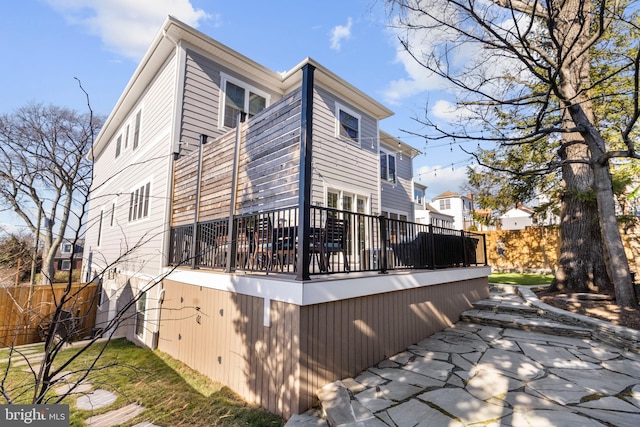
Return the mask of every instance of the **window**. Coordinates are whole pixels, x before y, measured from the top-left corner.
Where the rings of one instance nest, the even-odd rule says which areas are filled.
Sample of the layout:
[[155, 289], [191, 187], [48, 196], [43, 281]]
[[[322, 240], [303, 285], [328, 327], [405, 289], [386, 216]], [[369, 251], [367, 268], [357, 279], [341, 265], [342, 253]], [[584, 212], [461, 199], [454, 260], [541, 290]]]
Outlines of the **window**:
[[138, 337], [142, 338], [144, 334], [144, 326], [146, 314], [146, 304], [147, 292], [142, 292], [137, 302], [136, 319], [135, 332]]
[[380, 151], [380, 173], [382, 181], [386, 181], [392, 183], [396, 183], [396, 170], [395, 155], [393, 155], [383, 151]]
[[128, 146], [129, 138], [129, 133], [130, 125], [127, 125], [125, 133], [124, 146], [125, 150]]
[[446, 210], [451, 209], [451, 200], [449, 199], [441, 199], [439, 202], [440, 209], [442, 210]]
[[337, 105], [336, 112], [337, 121], [336, 136], [344, 138], [354, 142], [359, 142], [360, 132], [360, 116], [354, 112], [340, 105]]
[[72, 251], [72, 244], [70, 243], [66, 243], [66, 242], [61, 244], [61, 253], [64, 254], [70, 254]]
[[221, 126], [233, 128], [237, 125], [238, 112], [246, 112], [248, 117], [252, 117], [264, 110], [268, 104], [269, 99], [269, 95], [244, 83], [223, 74], [221, 87], [225, 89], [221, 97], [224, 103], [223, 114], [221, 120]]
[[71, 268], [71, 261], [69, 260], [61, 260], [60, 269], [61, 270], [65, 271], [69, 271]]
[[116, 202], [112, 203], [110, 215], [110, 227], [113, 227], [115, 218], [115, 210], [116, 204], [114, 203]]
[[104, 211], [102, 210], [101, 210], [99, 215], [98, 226], [98, 230], [97, 241], [96, 245], [100, 248], [102, 235], [103, 218]]
[[122, 135], [119, 135], [117, 139], [116, 146], [115, 158], [119, 157], [120, 153], [121, 153]]
[[141, 110], [139, 110], [136, 115], [133, 139], [133, 144], [132, 149], [135, 149], [134, 150], [138, 147], [139, 143], [140, 130], [141, 116]]
[[150, 187], [150, 183], [147, 183], [131, 192], [130, 198], [129, 217], [129, 222], [148, 217], [149, 213], [149, 203]]

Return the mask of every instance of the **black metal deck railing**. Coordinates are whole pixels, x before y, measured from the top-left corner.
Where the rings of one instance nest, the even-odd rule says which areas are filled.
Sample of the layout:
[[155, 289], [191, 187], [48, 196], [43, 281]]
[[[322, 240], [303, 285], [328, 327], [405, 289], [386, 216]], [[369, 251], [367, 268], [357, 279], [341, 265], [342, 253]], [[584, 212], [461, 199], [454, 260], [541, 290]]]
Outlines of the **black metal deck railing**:
[[[309, 274], [320, 274], [371, 271], [385, 272], [389, 270], [426, 269], [487, 265], [485, 235], [392, 219], [364, 214], [312, 206], [309, 213], [309, 226], [301, 230], [308, 235], [304, 239], [300, 239], [299, 208], [293, 207], [237, 216], [230, 222], [228, 218], [198, 223], [194, 232], [194, 224], [171, 228], [171, 243], [169, 261], [171, 265], [187, 265], [193, 268], [210, 268], [231, 271], [297, 273], [298, 266], [308, 262]], [[308, 239], [308, 247], [301, 244]]]

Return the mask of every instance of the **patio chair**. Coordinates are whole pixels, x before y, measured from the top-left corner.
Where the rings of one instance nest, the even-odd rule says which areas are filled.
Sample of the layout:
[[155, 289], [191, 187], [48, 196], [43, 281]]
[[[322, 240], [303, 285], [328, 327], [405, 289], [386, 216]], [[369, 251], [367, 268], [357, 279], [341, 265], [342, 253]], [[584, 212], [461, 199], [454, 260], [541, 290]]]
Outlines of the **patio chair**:
[[252, 266], [257, 266], [260, 268], [269, 270], [273, 267], [274, 249], [274, 232], [272, 223], [270, 217], [266, 216], [257, 219], [253, 232], [254, 236], [254, 245], [252, 257]]
[[274, 236], [274, 256], [276, 263], [276, 267], [283, 271], [285, 270], [285, 266], [291, 263], [295, 264], [296, 255], [297, 255], [296, 249], [297, 239], [297, 226], [279, 226], [274, 229], [273, 238]]
[[254, 243], [253, 239], [254, 235], [254, 231], [247, 220], [243, 219], [237, 223], [237, 231], [235, 245], [236, 243], [236, 267], [247, 268], [253, 257]]
[[350, 271], [347, 247], [348, 225], [348, 219], [340, 219], [333, 217], [328, 217], [325, 223], [325, 227], [323, 231], [321, 242], [321, 253], [320, 260], [322, 264], [321, 267], [321, 271], [328, 271], [329, 266], [329, 262], [332, 256], [338, 253], [342, 253], [344, 262], [344, 267], [345, 271]]

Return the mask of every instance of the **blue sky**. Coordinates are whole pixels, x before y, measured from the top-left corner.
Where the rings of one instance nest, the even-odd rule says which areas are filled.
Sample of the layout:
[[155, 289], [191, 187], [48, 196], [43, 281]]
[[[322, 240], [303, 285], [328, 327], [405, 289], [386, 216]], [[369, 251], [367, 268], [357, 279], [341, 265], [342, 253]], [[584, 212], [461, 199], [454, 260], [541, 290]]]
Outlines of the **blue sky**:
[[[170, 14], [274, 71], [287, 71], [306, 57], [311, 57], [394, 111], [395, 115], [381, 122], [381, 128], [425, 153], [414, 159], [415, 179], [428, 186], [427, 200], [447, 190], [458, 191], [465, 178], [464, 169], [471, 159], [456, 146], [442, 141], [427, 143], [421, 138], [404, 134], [401, 129], [419, 132], [421, 127], [412, 117], [424, 117], [427, 102], [432, 116], [445, 121], [451, 96], [440, 90], [444, 83], [425, 74], [421, 67], [401, 53], [394, 33], [388, 28], [382, 0], [246, 0], [242, 2], [223, 0], [13, 0], [4, 5], [0, 26], [5, 60], [0, 70], [0, 113], [9, 113], [31, 101], [64, 106], [81, 111], [86, 110], [86, 100], [74, 77], [79, 78], [90, 95], [94, 112], [108, 115], [165, 18]], [[5, 215], [0, 216], [0, 223], [19, 221]]]

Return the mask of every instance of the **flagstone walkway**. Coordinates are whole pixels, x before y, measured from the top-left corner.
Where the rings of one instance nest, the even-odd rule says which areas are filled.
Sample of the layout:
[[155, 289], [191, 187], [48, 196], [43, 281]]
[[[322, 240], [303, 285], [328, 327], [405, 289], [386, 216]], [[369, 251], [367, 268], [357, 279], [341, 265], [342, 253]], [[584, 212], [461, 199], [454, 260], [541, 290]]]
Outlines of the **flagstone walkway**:
[[[326, 418], [320, 418], [317, 412], [294, 416], [286, 426], [469, 426], [621, 426], [640, 427], [640, 355], [592, 338], [603, 335], [578, 321], [571, 325], [551, 320], [540, 311], [540, 307], [505, 289], [492, 289], [490, 299], [477, 304], [475, 308], [463, 314], [464, 321], [431, 336], [352, 378], [329, 384], [318, 392]], [[633, 338], [637, 331], [623, 331]]]
[[[120, 425], [129, 421], [145, 411], [145, 407], [136, 403], [129, 403], [124, 406], [115, 405], [118, 395], [113, 392], [101, 389], [94, 389], [93, 385], [87, 382], [77, 383], [69, 379], [70, 372], [62, 372], [57, 376], [58, 384], [54, 391], [59, 396], [67, 394], [77, 399], [75, 405], [79, 409], [92, 411], [111, 406], [118, 406], [107, 412], [89, 417], [84, 424], [93, 427], [110, 427]], [[11, 367], [15, 368], [19, 367], [27, 371], [38, 371], [40, 368], [39, 364], [45, 355], [39, 351], [39, 345], [27, 345], [19, 348], [20, 353], [13, 354]], [[135, 425], [134, 427], [159, 427], [148, 421], [144, 421]], [[85, 342], [74, 342], [67, 347], [80, 346]], [[10, 359], [2, 359], [0, 363], [6, 363]]]

